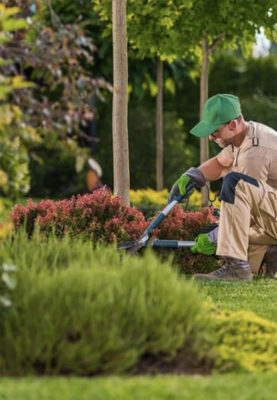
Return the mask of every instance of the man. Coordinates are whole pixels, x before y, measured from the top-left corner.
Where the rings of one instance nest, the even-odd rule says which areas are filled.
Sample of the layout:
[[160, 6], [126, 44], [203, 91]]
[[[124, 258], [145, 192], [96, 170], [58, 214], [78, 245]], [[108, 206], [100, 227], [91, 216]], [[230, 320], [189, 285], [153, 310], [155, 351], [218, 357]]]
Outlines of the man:
[[252, 280], [252, 274], [260, 271], [261, 266], [264, 262], [269, 274], [274, 275], [277, 270], [277, 229], [277, 132], [263, 124], [245, 121], [242, 114], [238, 97], [228, 94], [218, 94], [207, 101], [204, 108], [202, 119], [190, 132], [197, 137], [208, 137], [224, 149], [215, 157], [203, 163], [197, 168], [191, 168], [182, 175], [173, 186], [170, 193], [169, 201], [177, 194], [185, 194], [187, 184], [192, 180], [198, 188], [204, 185], [206, 181], [212, 181], [223, 177], [223, 183], [220, 195], [221, 204], [220, 221], [218, 231], [218, 241], [215, 232], [199, 235], [192, 251], [212, 254], [216, 240], [217, 244], [216, 255], [225, 257], [221, 268], [209, 274], [196, 274], [196, 278], [209, 279]]

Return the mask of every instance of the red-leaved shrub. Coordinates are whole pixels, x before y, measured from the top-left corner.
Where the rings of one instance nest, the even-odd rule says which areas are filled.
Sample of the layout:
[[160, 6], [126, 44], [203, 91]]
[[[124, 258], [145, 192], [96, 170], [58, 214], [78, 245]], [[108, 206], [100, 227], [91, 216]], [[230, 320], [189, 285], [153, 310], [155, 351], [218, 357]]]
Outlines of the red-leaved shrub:
[[[215, 218], [213, 215], [213, 208], [204, 208], [200, 211], [191, 212], [189, 211], [184, 211], [180, 206], [176, 206], [164, 220], [158, 228], [154, 232], [155, 236], [160, 239], [183, 240], [194, 240], [203, 227], [215, 222]], [[181, 271], [186, 273], [209, 272], [215, 269], [217, 261], [214, 257], [208, 256], [201, 254], [192, 254], [188, 248], [172, 250], [159, 250], [159, 253], [167, 257], [169, 252], [173, 255], [173, 262], [180, 266]]]
[[[62, 201], [43, 200], [38, 204], [29, 199], [25, 207], [19, 204], [14, 207], [12, 214], [15, 229], [24, 226], [30, 238], [36, 225], [45, 237], [52, 233], [62, 238], [66, 233], [73, 237], [79, 237], [96, 242], [112, 243], [115, 239], [118, 243], [136, 239], [140, 236], [150, 222], [146, 220], [142, 213], [135, 208], [124, 205], [119, 197], [114, 197], [110, 191], [105, 189], [100, 189], [90, 194], [80, 195]], [[212, 210], [208, 208], [201, 211], [191, 212], [184, 211], [180, 206], [176, 206], [155, 231], [153, 236], [160, 239], [193, 240], [199, 233], [202, 227], [214, 222]], [[215, 261], [212, 257], [192, 254], [188, 249], [173, 250], [174, 262], [180, 265], [183, 272], [192, 273], [196, 271], [209, 271], [214, 269]], [[164, 258], [173, 251], [167, 249], [157, 249], [158, 253]]]
[[113, 197], [109, 190], [101, 189], [89, 194], [74, 196], [70, 199], [60, 200], [62, 201], [43, 200], [38, 204], [28, 199], [26, 207], [19, 204], [14, 207], [12, 214], [12, 218], [16, 229], [25, 224], [26, 230], [29, 236], [31, 236], [36, 225], [42, 234], [48, 235], [53, 232], [59, 237], [63, 237], [66, 233], [73, 237], [81, 235], [85, 238], [95, 241], [106, 242], [112, 242], [116, 240], [120, 242], [137, 239], [144, 230], [147, 224], [142, 213], [135, 208], [124, 205], [119, 197]]

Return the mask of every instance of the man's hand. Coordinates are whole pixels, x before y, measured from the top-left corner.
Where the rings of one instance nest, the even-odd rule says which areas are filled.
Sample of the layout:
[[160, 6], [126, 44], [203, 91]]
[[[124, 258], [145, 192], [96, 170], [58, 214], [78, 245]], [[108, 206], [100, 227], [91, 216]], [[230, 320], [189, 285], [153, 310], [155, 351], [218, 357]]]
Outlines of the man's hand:
[[209, 238], [208, 233], [202, 233], [204, 234], [199, 234], [196, 238], [196, 244], [190, 248], [190, 251], [193, 253], [201, 253], [206, 255], [210, 255], [215, 254], [216, 248], [216, 246], [211, 242]]
[[199, 169], [195, 168], [191, 168], [183, 174], [174, 184], [171, 189], [168, 200], [169, 203], [174, 200], [175, 197], [180, 195], [184, 196], [185, 195], [188, 197], [193, 191], [195, 186], [197, 187], [201, 187], [205, 185], [206, 181], [205, 177], [203, 175]]
[[[169, 194], [168, 203], [169, 203], [174, 200], [175, 197], [180, 195], [184, 196], [186, 194], [189, 196], [193, 191], [194, 190], [194, 186], [192, 180], [192, 179], [185, 175], [182, 175], [175, 183], [172, 187], [171, 190]], [[187, 189], [188, 187], [191, 188], [187, 194]]]

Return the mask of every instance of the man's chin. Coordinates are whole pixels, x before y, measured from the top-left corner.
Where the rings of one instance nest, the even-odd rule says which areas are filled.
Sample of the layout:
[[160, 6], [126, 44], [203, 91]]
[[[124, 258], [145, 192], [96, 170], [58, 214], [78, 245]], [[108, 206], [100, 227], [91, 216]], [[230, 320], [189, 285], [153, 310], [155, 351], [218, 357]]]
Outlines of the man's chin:
[[224, 148], [228, 146], [228, 144], [225, 144], [227, 143], [221, 141], [221, 142], [216, 141], [217, 145], [221, 148]]

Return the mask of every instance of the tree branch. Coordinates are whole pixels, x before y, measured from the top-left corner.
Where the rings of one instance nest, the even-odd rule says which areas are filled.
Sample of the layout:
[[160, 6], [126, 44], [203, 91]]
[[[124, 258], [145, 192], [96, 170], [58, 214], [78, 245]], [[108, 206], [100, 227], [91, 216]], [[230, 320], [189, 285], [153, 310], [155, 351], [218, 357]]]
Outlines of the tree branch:
[[51, 18], [52, 25], [57, 28], [60, 28], [62, 24], [59, 18], [55, 12], [52, 6], [52, 4], [51, 0], [46, 0], [46, 3], [49, 9]]
[[213, 42], [211, 46], [210, 46], [208, 50], [209, 54], [213, 52], [215, 48], [216, 48], [226, 35], [226, 32], [222, 32]]

